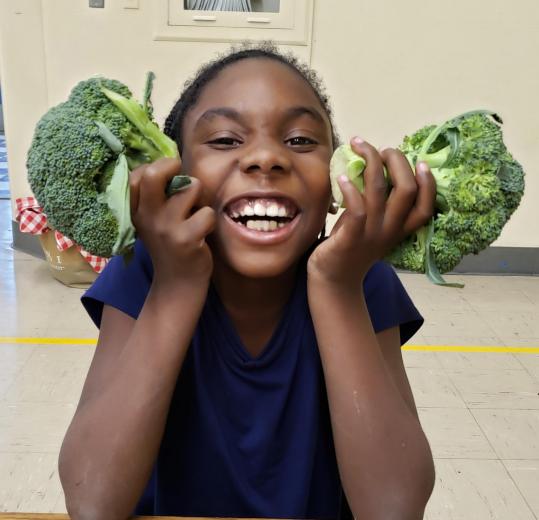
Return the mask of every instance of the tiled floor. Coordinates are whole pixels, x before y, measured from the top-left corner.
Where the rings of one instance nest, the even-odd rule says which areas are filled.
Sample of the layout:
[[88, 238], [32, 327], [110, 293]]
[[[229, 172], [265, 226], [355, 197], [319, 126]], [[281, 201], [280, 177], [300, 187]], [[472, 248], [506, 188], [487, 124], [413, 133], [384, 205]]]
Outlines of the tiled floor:
[[6, 143], [4, 134], [0, 134], [0, 199], [4, 199], [9, 198], [9, 182], [8, 175], [7, 154]]
[[[531, 520], [539, 518], [539, 355], [519, 352], [522, 347], [539, 347], [539, 278], [458, 276], [467, 285], [462, 291], [431, 286], [423, 276], [406, 274], [401, 277], [426, 319], [425, 327], [410, 342], [417, 346], [443, 345], [446, 351], [405, 351], [405, 361], [423, 425], [431, 443], [437, 470], [437, 483], [425, 517], [429, 520]], [[0, 511], [65, 511], [56, 465], [59, 447], [77, 402], [83, 380], [92, 356], [93, 346], [83, 345], [17, 344], [7, 336], [42, 338], [55, 337], [94, 338], [96, 332], [79, 305], [80, 290], [66, 288], [51, 278], [43, 262], [9, 249], [10, 229], [8, 201], [0, 201], [0, 360]], [[447, 350], [454, 345], [483, 346], [484, 352], [456, 352]], [[497, 353], [489, 352], [489, 346], [508, 347], [509, 352]]]

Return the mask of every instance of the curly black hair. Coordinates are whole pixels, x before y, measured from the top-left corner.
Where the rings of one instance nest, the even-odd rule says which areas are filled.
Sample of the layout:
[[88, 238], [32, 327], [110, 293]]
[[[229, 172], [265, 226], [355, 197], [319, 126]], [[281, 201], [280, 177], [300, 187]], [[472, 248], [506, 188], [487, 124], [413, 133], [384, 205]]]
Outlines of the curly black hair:
[[227, 53], [220, 55], [215, 59], [203, 65], [194, 76], [185, 83], [183, 92], [166, 119], [164, 130], [165, 134], [176, 141], [181, 154], [183, 142], [182, 127], [184, 119], [189, 109], [196, 104], [205, 86], [221, 72], [226, 67], [241, 60], [251, 58], [264, 58], [274, 60], [286, 65], [298, 73], [311, 87], [319, 100], [327, 115], [331, 124], [333, 147], [336, 148], [339, 144], [339, 139], [334, 126], [331, 107], [322, 81], [316, 72], [305, 64], [300, 62], [294, 55], [281, 53], [272, 41], [259, 43], [245, 42], [238, 47], [231, 47]]

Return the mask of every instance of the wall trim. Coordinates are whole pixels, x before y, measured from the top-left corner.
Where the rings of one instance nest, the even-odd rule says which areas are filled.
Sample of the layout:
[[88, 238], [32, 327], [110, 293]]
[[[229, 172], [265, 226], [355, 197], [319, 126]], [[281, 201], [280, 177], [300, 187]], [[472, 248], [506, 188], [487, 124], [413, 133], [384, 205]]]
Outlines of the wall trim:
[[12, 245], [14, 249], [31, 255], [41, 259], [46, 259], [44, 254], [37, 236], [26, 233], [22, 233], [19, 228], [19, 223], [15, 221], [12, 221], [12, 234], [13, 240]]
[[516, 275], [539, 276], [539, 247], [490, 247], [475, 255], [469, 255], [465, 257], [457, 267], [454, 272], [461, 274], [477, 274]]
[[[539, 247], [490, 247], [478, 254], [465, 257], [454, 272], [462, 274], [520, 275], [533, 276], [539, 276]], [[12, 221], [13, 245], [14, 249], [21, 251], [36, 257], [44, 259], [44, 255], [37, 237], [20, 232], [18, 222]]]

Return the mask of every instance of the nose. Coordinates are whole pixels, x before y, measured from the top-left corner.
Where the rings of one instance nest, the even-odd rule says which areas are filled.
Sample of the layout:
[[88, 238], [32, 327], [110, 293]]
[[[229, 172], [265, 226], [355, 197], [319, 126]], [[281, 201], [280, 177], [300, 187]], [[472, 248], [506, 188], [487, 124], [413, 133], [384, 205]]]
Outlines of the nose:
[[249, 173], [255, 173], [257, 172], [266, 174], [275, 173], [285, 173], [291, 170], [291, 162], [285, 149], [279, 144], [268, 139], [266, 140], [258, 140], [252, 143], [243, 156], [240, 161], [240, 168], [242, 172]]

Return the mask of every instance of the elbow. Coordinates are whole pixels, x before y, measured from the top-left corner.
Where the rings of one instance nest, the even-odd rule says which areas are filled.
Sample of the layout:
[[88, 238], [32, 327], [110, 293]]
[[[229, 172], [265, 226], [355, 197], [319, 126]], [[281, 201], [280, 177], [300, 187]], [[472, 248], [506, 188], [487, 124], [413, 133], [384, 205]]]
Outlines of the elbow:
[[65, 505], [70, 519], [75, 520], [126, 520], [131, 515], [127, 514], [119, 513], [116, 508], [109, 504], [106, 497], [99, 493], [99, 487], [95, 485], [99, 479], [95, 476], [86, 478], [88, 474], [80, 471], [80, 461], [66, 450], [65, 443], [60, 452], [58, 464], [59, 475], [65, 498]]
[[111, 507], [105, 507], [101, 501], [91, 496], [70, 495], [66, 493], [66, 507], [70, 520], [127, 520], [131, 515], [127, 513], [120, 513]]
[[100, 519], [103, 520], [107, 519], [108, 520], [113, 517], [107, 516], [106, 512], [100, 510], [96, 507], [88, 507], [88, 504], [77, 503], [70, 501], [66, 498], [66, 507], [68, 515], [71, 520], [96, 520]]
[[389, 499], [390, 514], [385, 513], [378, 518], [401, 520], [423, 520], [425, 509], [434, 489], [435, 481], [435, 470], [434, 463], [431, 452], [429, 448], [422, 459], [418, 461], [416, 466], [404, 480], [400, 486], [396, 486], [395, 493], [395, 501]]
[[394, 480], [392, 488], [393, 499], [388, 500], [388, 507], [390, 511], [384, 511], [384, 514], [376, 518], [403, 520], [419, 520], [423, 519], [425, 509], [434, 489], [436, 476], [434, 462], [431, 450], [427, 439], [423, 436], [423, 442], [419, 443], [415, 452], [415, 456], [408, 460], [403, 466], [403, 470], [398, 480]]
[[73, 472], [70, 467], [69, 459], [62, 448], [60, 455], [58, 467], [60, 480], [64, 493], [66, 509], [70, 519], [75, 520], [97, 520], [100, 518], [105, 518], [94, 504], [93, 509], [90, 505], [91, 502], [94, 502], [82, 488], [82, 483]]
[[426, 457], [422, 465], [421, 469], [413, 473], [416, 480], [415, 485], [411, 486], [405, 486], [403, 505], [403, 515], [393, 517], [400, 520], [419, 520], [423, 519], [425, 509], [434, 489], [435, 483], [435, 469], [433, 460], [429, 449], [429, 457]]
[[350, 500], [350, 505], [354, 518], [367, 518], [371, 520], [423, 520], [425, 509], [433, 491], [435, 483], [435, 471], [433, 459], [430, 450], [421, 460], [417, 460], [413, 468], [396, 478], [386, 479], [378, 485], [372, 487], [355, 500]]
[[66, 509], [70, 520], [127, 520], [130, 515], [118, 512], [114, 507], [106, 505], [102, 498], [94, 495], [91, 490], [75, 489], [78, 483], [75, 482], [71, 488], [63, 482], [62, 483], [64, 489]]

